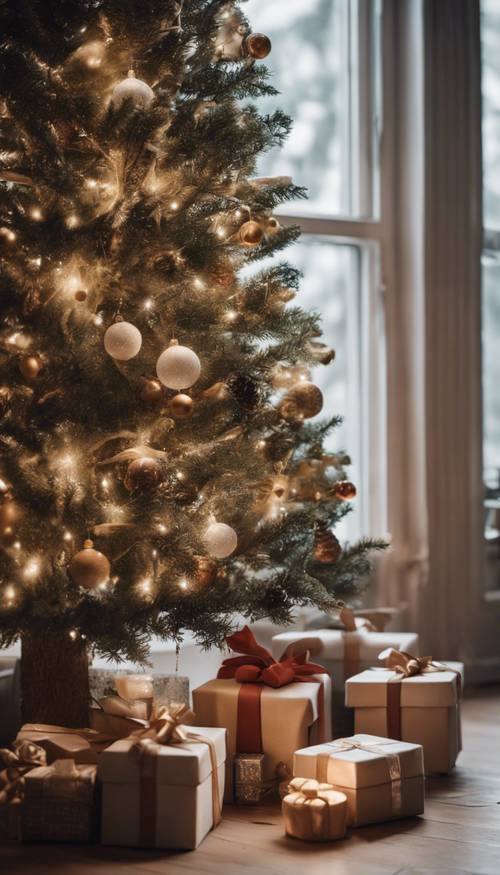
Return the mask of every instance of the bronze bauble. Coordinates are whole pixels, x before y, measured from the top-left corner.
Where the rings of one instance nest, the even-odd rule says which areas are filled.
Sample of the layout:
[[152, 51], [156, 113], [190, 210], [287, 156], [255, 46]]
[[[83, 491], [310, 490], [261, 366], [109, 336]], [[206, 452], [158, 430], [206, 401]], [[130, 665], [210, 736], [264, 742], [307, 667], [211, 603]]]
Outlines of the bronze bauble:
[[140, 490], [141, 491], [149, 491], [153, 490], [159, 486], [163, 479], [163, 472], [161, 463], [157, 460], [149, 457], [141, 457], [131, 462], [127, 470], [125, 481], [126, 488], [130, 491]]
[[139, 393], [140, 399], [148, 403], [156, 403], [162, 400], [163, 394], [163, 389], [159, 380], [152, 378], [142, 378], [140, 382]]
[[185, 394], [181, 393], [174, 396], [169, 403], [169, 409], [170, 413], [174, 419], [187, 419], [193, 414], [193, 401], [191, 397]]
[[107, 583], [110, 573], [110, 563], [106, 556], [100, 552], [93, 549], [93, 542], [87, 539], [84, 543], [84, 548], [73, 557], [69, 565], [68, 570], [70, 578], [76, 585], [89, 590], [93, 590]]
[[265, 58], [270, 54], [272, 46], [271, 41], [267, 35], [260, 33], [251, 33], [244, 39], [244, 51], [254, 59], [261, 60]]
[[253, 220], [249, 220], [240, 227], [239, 236], [241, 243], [245, 246], [250, 247], [257, 246], [261, 242], [264, 235], [263, 229], [259, 223]]
[[79, 289], [74, 293], [74, 297], [76, 301], [80, 303], [84, 302], [87, 298], [87, 292], [83, 289]]
[[285, 396], [282, 400], [278, 409], [283, 418], [289, 421], [307, 419], [316, 415], [322, 410], [323, 404], [323, 396], [321, 390], [311, 382], [303, 381], [296, 384]]
[[216, 578], [218, 567], [217, 562], [209, 557], [201, 556], [197, 558], [197, 568], [195, 578], [196, 583], [200, 586], [207, 586], [213, 584]]
[[355, 485], [351, 482], [347, 481], [343, 481], [335, 483], [335, 496], [340, 499], [347, 501], [355, 498], [357, 494], [357, 490]]
[[326, 522], [322, 520], [318, 520], [315, 527], [313, 551], [314, 560], [323, 564], [333, 564], [340, 558], [342, 551], [341, 545], [335, 535], [330, 531]]
[[41, 369], [42, 364], [39, 358], [35, 356], [26, 356], [21, 359], [19, 366], [20, 371], [25, 380], [30, 381], [34, 381], [37, 377]]
[[6, 496], [0, 505], [0, 541], [7, 545], [13, 542], [16, 538], [15, 530], [21, 516], [21, 512], [19, 507], [16, 502]]

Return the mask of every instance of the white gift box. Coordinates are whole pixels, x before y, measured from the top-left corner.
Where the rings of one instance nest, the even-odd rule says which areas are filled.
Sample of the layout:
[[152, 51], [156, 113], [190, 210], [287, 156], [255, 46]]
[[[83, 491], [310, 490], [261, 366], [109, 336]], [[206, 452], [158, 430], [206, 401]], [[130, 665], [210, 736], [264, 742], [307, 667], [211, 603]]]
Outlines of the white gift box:
[[425, 769], [426, 774], [437, 772], [445, 773], [452, 770], [461, 747], [460, 690], [463, 664], [449, 662], [450, 671], [429, 671], [407, 678], [396, 674], [393, 670], [380, 669], [365, 671], [349, 679], [346, 683], [346, 704], [355, 709], [355, 731], [382, 736], [399, 737], [403, 740], [423, 746]]
[[294, 757], [294, 773], [297, 777], [314, 778], [321, 782], [327, 782], [347, 796], [347, 822], [351, 827], [422, 814], [424, 810], [424, 774], [422, 746], [366, 734], [357, 734], [351, 737], [296, 751]]
[[333, 738], [352, 734], [354, 726], [353, 713], [346, 709], [344, 684], [348, 678], [378, 663], [378, 654], [388, 647], [418, 655], [419, 649], [418, 635], [414, 633], [377, 632], [360, 629], [351, 632], [337, 629], [323, 629], [304, 632], [295, 631], [282, 633], [273, 637], [272, 652], [275, 659], [280, 659], [286, 651], [300, 652], [305, 649], [309, 651], [311, 660], [320, 662], [331, 675], [333, 688], [332, 697], [332, 722]]
[[[262, 684], [259, 706], [262, 751], [264, 755], [263, 778], [266, 783], [276, 777], [275, 770], [278, 763], [282, 760], [291, 770], [294, 750], [319, 740], [320, 710], [323, 698], [324, 716], [324, 737], [331, 738], [330, 710], [331, 684], [329, 675], [317, 675], [319, 682], [294, 682], [276, 689]], [[197, 720], [205, 725], [226, 727], [228, 731], [227, 744], [226, 785], [225, 801], [234, 802], [233, 771], [234, 758], [237, 753], [249, 753], [237, 750], [238, 722], [238, 704], [241, 687], [249, 687], [232, 679], [215, 679], [193, 690], [193, 706]]]
[[152, 847], [175, 849], [195, 849], [214, 825], [213, 780], [216, 780], [221, 802], [224, 794], [225, 741], [226, 733], [224, 729], [186, 726], [185, 731], [211, 740], [215, 746], [217, 763], [217, 776], [213, 775], [209, 745], [189, 739], [185, 742], [168, 745], [156, 745], [141, 752], [130, 738], [123, 738], [108, 747], [99, 757], [98, 776], [102, 783], [102, 827], [101, 840], [103, 844]]

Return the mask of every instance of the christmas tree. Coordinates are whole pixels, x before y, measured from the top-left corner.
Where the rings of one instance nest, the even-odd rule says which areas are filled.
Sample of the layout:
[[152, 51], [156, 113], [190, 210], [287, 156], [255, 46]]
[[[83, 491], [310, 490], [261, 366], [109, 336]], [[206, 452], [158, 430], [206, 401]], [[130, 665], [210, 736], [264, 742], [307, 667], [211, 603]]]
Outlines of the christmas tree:
[[298, 271], [282, 261], [241, 275], [242, 268], [280, 251], [299, 236], [297, 228], [283, 228], [272, 210], [306, 193], [287, 178], [255, 178], [257, 156], [285, 139], [291, 122], [281, 111], [262, 116], [251, 100], [275, 93], [262, 60], [272, 48], [267, 35], [253, 33], [241, 9], [218, 0], [4, 0], [0, 14], [1, 147], [0, 154], [1, 360], [0, 646], [21, 638], [24, 717], [79, 726], [86, 722], [89, 652], [143, 661], [152, 635], [179, 641], [189, 629], [203, 646], [221, 642], [234, 627], [234, 613], [286, 623], [295, 604], [334, 609], [368, 569], [368, 552], [382, 543], [369, 539], [342, 547], [333, 531], [357, 492], [344, 471], [348, 456], [324, 452], [323, 442], [339, 421], [336, 411], [315, 422], [324, 402], [309, 369], [332, 362], [335, 353], [321, 340], [319, 318], [292, 303], [298, 288]]

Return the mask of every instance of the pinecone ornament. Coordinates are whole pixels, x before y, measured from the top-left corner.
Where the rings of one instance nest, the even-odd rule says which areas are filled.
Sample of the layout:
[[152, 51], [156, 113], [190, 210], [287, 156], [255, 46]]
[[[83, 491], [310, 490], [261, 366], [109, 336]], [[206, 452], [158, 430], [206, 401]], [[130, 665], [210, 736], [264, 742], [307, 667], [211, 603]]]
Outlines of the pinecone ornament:
[[330, 530], [327, 523], [323, 520], [318, 520], [315, 527], [313, 551], [314, 560], [323, 564], [334, 564], [340, 557], [342, 550], [340, 543], [336, 537]]
[[250, 410], [255, 408], [259, 403], [261, 396], [261, 390], [258, 381], [248, 374], [242, 373], [236, 373], [228, 382], [228, 386], [231, 393], [241, 408]]

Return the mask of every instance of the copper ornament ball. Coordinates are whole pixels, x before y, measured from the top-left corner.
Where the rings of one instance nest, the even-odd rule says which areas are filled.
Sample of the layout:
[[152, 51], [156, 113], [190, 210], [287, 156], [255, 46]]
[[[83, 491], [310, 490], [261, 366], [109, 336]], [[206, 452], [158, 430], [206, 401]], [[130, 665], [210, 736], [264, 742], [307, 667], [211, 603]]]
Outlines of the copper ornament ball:
[[93, 549], [93, 542], [87, 539], [84, 543], [84, 548], [73, 557], [69, 565], [68, 570], [69, 575], [73, 583], [88, 590], [93, 590], [107, 583], [110, 573], [110, 563], [106, 556], [100, 552]]
[[337, 498], [347, 501], [355, 498], [357, 494], [357, 490], [355, 485], [351, 482], [347, 481], [343, 481], [335, 484], [335, 494]]
[[21, 359], [19, 366], [20, 371], [25, 380], [32, 381], [36, 379], [41, 369], [42, 365], [40, 359], [35, 356], [26, 356]]
[[84, 302], [87, 298], [87, 293], [84, 289], [80, 289], [75, 292], [74, 296], [76, 301], [80, 303]]
[[336, 536], [330, 531], [326, 522], [321, 520], [316, 523], [314, 538], [313, 555], [315, 561], [325, 564], [333, 564], [339, 559], [342, 553], [342, 548]]
[[142, 378], [140, 382], [139, 395], [142, 400], [148, 403], [155, 403], [160, 401], [163, 396], [163, 389], [159, 380], [152, 378]]
[[303, 381], [296, 384], [285, 396], [282, 400], [278, 409], [283, 418], [291, 421], [311, 418], [318, 414], [322, 409], [323, 405], [323, 396], [321, 390], [311, 382]]
[[270, 54], [272, 47], [271, 41], [267, 35], [260, 33], [251, 33], [245, 38], [244, 45], [247, 52], [253, 59], [261, 60], [265, 58]]
[[250, 247], [258, 245], [263, 240], [264, 233], [259, 223], [253, 220], [249, 220], [240, 226], [239, 236], [243, 245]]
[[5, 544], [10, 544], [15, 538], [15, 530], [21, 516], [21, 512], [19, 507], [15, 501], [6, 497], [0, 505], [0, 540]]
[[193, 401], [191, 397], [183, 393], [179, 393], [172, 398], [169, 403], [169, 410], [174, 419], [187, 419], [193, 414]]
[[159, 486], [163, 479], [162, 465], [158, 460], [148, 457], [144, 457], [132, 461], [128, 467], [125, 479], [125, 486], [130, 491], [138, 490], [143, 491], [150, 491]]

